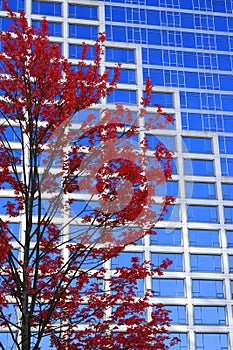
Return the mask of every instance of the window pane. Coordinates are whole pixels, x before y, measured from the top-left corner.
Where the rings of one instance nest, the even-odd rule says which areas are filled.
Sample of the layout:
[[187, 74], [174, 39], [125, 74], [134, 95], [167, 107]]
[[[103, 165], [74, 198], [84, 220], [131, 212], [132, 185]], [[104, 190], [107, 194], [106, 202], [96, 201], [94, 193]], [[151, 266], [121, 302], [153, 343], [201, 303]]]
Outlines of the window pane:
[[192, 280], [192, 289], [193, 297], [196, 298], [224, 298], [224, 296], [223, 281], [219, 280]]
[[233, 223], [233, 207], [224, 207], [225, 223]]
[[90, 26], [74, 24], [69, 24], [69, 37], [72, 38], [91, 39], [95, 40], [98, 36], [98, 27], [96, 26]]
[[[187, 333], [171, 333], [169, 334], [170, 338], [176, 337], [180, 339], [180, 342], [174, 346], [172, 346], [172, 350], [188, 350], [188, 338]], [[168, 343], [169, 345], [169, 342]]]
[[229, 184], [225, 183], [225, 184], [223, 183], [222, 185], [222, 189], [223, 199], [228, 200], [233, 200], [233, 184]]
[[215, 324], [222, 325], [226, 324], [226, 320], [225, 307], [219, 306], [194, 306], [194, 323], [197, 324], [204, 324], [213, 325]]
[[184, 162], [184, 169], [185, 175], [190, 175], [209, 176], [214, 176], [214, 170], [213, 161], [211, 160], [191, 160], [185, 159]]
[[186, 307], [182, 305], [166, 305], [165, 309], [171, 311], [169, 314], [169, 316], [171, 319], [171, 324], [186, 324]]
[[111, 48], [107, 47], [106, 50], [106, 61], [111, 62], [131, 63], [134, 63], [135, 61], [135, 54], [133, 49], [125, 49]]
[[97, 20], [98, 18], [98, 7], [86, 6], [79, 5], [69, 4], [69, 17], [72, 18], [89, 19], [93, 20]]
[[189, 205], [187, 209], [188, 217], [188, 221], [191, 222], [212, 222], [217, 223], [218, 221], [218, 212], [217, 207], [213, 206], [205, 206]]
[[135, 252], [123, 252], [119, 254], [120, 255], [111, 259], [111, 265], [113, 269], [117, 267], [122, 267], [126, 266], [127, 267], [132, 266], [132, 259], [135, 258], [137, 259], [139, 263], [142, 263], [143, 257], [143, 253]]
[[217, 255], [197, 254], [190, 254], [191, 270], [192, 271], [214, 272], [221, 272], [222, 270], [221, 259], [221, 255]]
[[209, 333], [206, 334], [202, 333], [196, 333], [196, 349], [199, 350], [199, 349], [202, 350], [227, 350], [229, 349], [228, 344], [228, 335], [223, 333], [221, 334], [216, 334], [218, 333], [213, 334]]
[[184, 280], [180, 279], [171, 279], [159, 278], [155, 278], [153, 279], [152, 280], [152, 285], [153, 295], [156, 296], [171, 297], [169, 296], [176, 297], [181, 297], [185, 296], [184, 287]]
[[148, 149], [155, 150], [158, 143], [162, 143], [166, 149], [170, 150], [175, 151], [176, 147], [175, 137], [173, 136], [168, 136], [162, 135], [158, 136], [150, 135], [147, 134], [146, 136], [148, 143]]
[[229, 247], [233, 247], [233, 231], [229, 231], [231, 230], [227, 231], [226, 230], [227, 243], [228, 248]]
[[164, 260], [167, 258], [171, 260], [172, 262], [172, 264], [168, 267], [166, 271], [183, 271], [183, 265], [182, 258], [182, 254], [170, 253], [156, 253], [152, 252], [151, 255], [151, 261], [155, 266], [155, 267], [159, 266], [162, 262]]
[[216, 230], [207, 230], [193, 229], [189, 229], [189, 242], [190, 246], [201, 246], [218, 247], [220, 246], [219, 241], [219, 232]]
[[186, 197], [191, 198], [200, 198], [215, 199], [216, 197], [215, 185], [214, 183], [210, 183], [192, 182], [186, 182]]
[[137, 102], [137, 95], [136, 91], [128, 90], [121, 90], [119, 89], [114, 91], [107, 97], [108, 103], [121, 103], [132, 104], [136, 104]]
[[62, 14], [62, 7], [61, 3], [52, 2], [42, 1], [32, 1], [32, 12], [33, 14], [37, 14], [53, 16], [61, 16]]
[[155, 230], [156, 234], [152, 234], [150, 237], [150, 243], [153, 245], [170, 245], [177, 246], [181, 245], [181, 231], [180, 229], [176, 229], [172, 230], [173, 229], [160, 228], [158, 228]]
[[201, 138], [187, 137], [183, 137], [183, 141], [184, 143], [183, 148], [184, 152], [203, 153], [212, 153], [212, 146], [211, 139], [209, 138]]

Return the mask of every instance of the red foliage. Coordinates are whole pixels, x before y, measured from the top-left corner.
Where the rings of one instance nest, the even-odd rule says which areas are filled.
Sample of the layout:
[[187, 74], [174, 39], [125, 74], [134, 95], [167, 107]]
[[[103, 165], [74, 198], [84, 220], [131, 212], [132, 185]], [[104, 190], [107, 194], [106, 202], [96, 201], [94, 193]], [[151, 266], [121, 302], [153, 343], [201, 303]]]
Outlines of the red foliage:
[[[49, 41], [46, 20], [42, 21], [42, 30], [30, 28], [23, 12], [19, 17], [8, 8], [10, 18], [14, 21], [9, 31], [0, 33], [3, 50], [0, 54], [1, 65], [0, 86], [1, 95], [0, 104], [1, 121], [0, 150], [0, 187], [2, 191], [14, 190], [14, 199], [9, 198], [5, 206], [5, 214], [0, 221], [0, 324], [10, 331], [15, 344], [24, 350], [39, 349], [43, 337], [50, 336], [51, 344], [60, 350], [83, 349], [168, 349], [170, 318], [162, 305], [157, 305], [153, 311], [153, 293], [148, 289], [142, 297], [137, 297], [137, 280], [162, 274], [171, 262], [165, 259], [159, 267], [154, 267], [149, 263], [140, 263], [136, 257], [132, 259], [132, 267], [117, 268], [114, 272], [108, 271], [104, 263], [121, 252], [126, 244], [131, 243], [152, 229], [174, 199], [170, 197], [164, 198], [158, 213], [154, 209], [155, 186], [170, 180], [172, 172], [170, 162], [172, 154], [160, 143], [153, 152], [153, 166], [148, 160], [148, 145], [145, 137], [136, 151], [130, 140], [140, 134], [140, 127], [133, 119], [132, 113], [118, 104], [114, 112], [103, 111], [101, 122], [97, 123], [91, 114], [79, 128], [78, 133], [72, 131], [71, 122], [74, 114], [98, 103], [99, 99], [106, 96], [116, 87], [120, 66], [116, 67], [112, 81], [108, 83], [108, 71], [100, 73], [101, 58], [104, 47], [105, 35], [101, 32], [95, 44], [95, 57], [93, 63], [87, 67], [85, 60], [88, 46], [84, 45], [81, 59], [75, 72], [71, 69], [71, 64], [61, 55], [59, 47]], [[84, 193], [98, 199], [98, 205], [91, 204], [92, 197], [87, 198], [84, 207], [76, 209], [75, 215], [70, 214], [70, 209], [77, 201], [77, 196]], [[172, 121], [159, 105], [153, 129]], [[144, 107], [151, 101], [152, 84], [148, 78], [140, 116], [144, 116], [147, 112]], [[22, 219], [23, 230], [20, 239], [10, 227], [11, 218]], [[8, 138], [7, 129], [14, 134], [20, 145], [20, 150]], [[11, 303], [18, 307], [17, 319], [8, 308]], [[67, 227], [73, 224], [78, 229], [69, 237]], [[149, 123], [144, 132], [153, 128]], [[173, 345], [179, 340], [171, 339]], [[15, 338], [15, 329], [19, 335]]]

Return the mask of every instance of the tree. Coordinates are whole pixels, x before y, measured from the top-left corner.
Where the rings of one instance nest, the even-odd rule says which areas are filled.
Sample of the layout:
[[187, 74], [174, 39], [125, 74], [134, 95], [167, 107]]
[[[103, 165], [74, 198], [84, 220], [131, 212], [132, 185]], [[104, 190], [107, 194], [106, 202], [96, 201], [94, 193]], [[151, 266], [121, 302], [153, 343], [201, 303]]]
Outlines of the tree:
[[[103, 111], [101, 120], [96, 120], [94, 114], [89, 115], [75, 132], [72, 128], [72, 116], [80, 117], [81, 111], [85, 110], [113, 91], [116, 86], [120, 66], [116, 67], [113, 79], [108, 83], [108, 71], [100, 72], [105, 35], [101, 33], [95, 44], [95, 58], [91, 65], [84, 64], [88, 46], [84, 44], [82, 56], [75, 72], [69, 62], [61, 55], [59, 47], [49, 41], [47, 23], [45, 19], [41, 22], [41, 30], [29, 27], [24, 14], [17, 15], [8, 8], [12, 24], [8, 31], [0, 33], [3, 50], [0, 54], [1, 65], [0, 88], [1, 93], [0, 106], [1, 119], [0, 154], [0, 183], [5, 212], [0, 221], [0, 325], [10, 334], [12, 347], [25, 350], [38, 349], [47, 337], [54, 349], [166, 349], [169, 336], [170, 319], [163, 305], [158, 305], [152, 310], [152, 290], [147, 290], [143, 296], [137, 298], [137, 285], [140, 279], [158, 274], [171, 263], [168, 259], [155, 268], [148, 262], [140, 262], [136, 257], [132, 258], [132, 267], [117, 268], [112, 275], [102, 263], [120, 254], [126, 245], [147, 234], [154, 234], [155, 220], [160, 220], [173, 198], [166, 196], [158, 209], [153, 200], [156, 185], [163, 183], [171, 177], [170, 152], [161, 143], [157, 143], [152, 162], [148, 162], [146, 137], [141, 140], [139, 148], [135, 151], [130, 139], [139, 135], [142, 128], [140, 122], [134, 121], [132, 113], [119, 104], [114, 111]], [[148, 78], [140, 116], [147, 114], [145, 106], [150, 101], [152, 85]], [[172, 120], [158, 104], [156, 127]], [[22, 227], [20, 238], [14, 229], [14, 223], [21, 221]], [[0, 349], [9, 349], [10, 345], [0, 342]], [[170, 345], [175, 344], [179, 339], [170, 339]], [[74, 229], [70, 235], [68, 229], [72, 224]], [[80, 195], [85, 201], [79, 202]], [[146, 318], [147, 311], [151, 315]]]

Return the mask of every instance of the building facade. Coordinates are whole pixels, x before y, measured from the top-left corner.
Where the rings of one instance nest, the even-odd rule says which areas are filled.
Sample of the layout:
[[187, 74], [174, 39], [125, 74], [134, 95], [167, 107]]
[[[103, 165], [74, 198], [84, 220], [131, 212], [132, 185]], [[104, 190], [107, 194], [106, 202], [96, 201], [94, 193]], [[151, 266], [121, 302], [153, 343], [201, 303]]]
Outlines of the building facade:
[[[152, 288], [154, 292], [154, 303], [163, 302], [171, 312], [172, 323], [171, 332], [180, 337], [181, 341], [174, 349], [191, 350], [222, 350], [233, 349], [233, 225], [233, 52], [233, 0], [107, 0], [103, 1], [91, 0], [8, 0], [13, 10], [23, 9], [33, 25], [39, 25], [42, 16], [46, 16], [49, 22], [51, 40], [61, 45], [63, 55], [69, 58], [75, 68], [79, 58], [83, 41], [92, 45], [99, 32], [106, 32], [107, 39], [104, 59], [101, 66], [112, 69], [118, 61], [122, 63], [122, 71], [117, 90], [95, 108], [95, 113], [107, 105], [111, 108], [118, 102], [122, 102], [135, 113], [138, 111], [146, 77], [150, 76], [155, 87], [153, 93], [153, 103], [163, 104], [166, 111], [174, 115], [175, 121], [172, 125], [149, 135], [149, 147], [153, 148], [158, 139], [175, 152], [173, 164], [173, 179], [157, 195], [170, 194], [177, 197], [175, 205], [171, 207], [169, 214], [157, 226], [157, 236], [146, 237], [133, 246], [129, 246], [118, 258], [106, 263], [106, 267], [113, 269], [117, 266], [124, 266], [132, 256], [138, 256], [139, 260], [150, 260], [157, 265], [163, 258], [169, 257], [173, 262], [162, 278], [148, 279], [139, 285], [139, 295], [146, 288]], [[2, 7], [0, 25], [3, 30], [9, 25]], [[92, 49], [86, 58], [92, 60]], [[155, 112], [153, 107], [149, 107], [152, 117]]]

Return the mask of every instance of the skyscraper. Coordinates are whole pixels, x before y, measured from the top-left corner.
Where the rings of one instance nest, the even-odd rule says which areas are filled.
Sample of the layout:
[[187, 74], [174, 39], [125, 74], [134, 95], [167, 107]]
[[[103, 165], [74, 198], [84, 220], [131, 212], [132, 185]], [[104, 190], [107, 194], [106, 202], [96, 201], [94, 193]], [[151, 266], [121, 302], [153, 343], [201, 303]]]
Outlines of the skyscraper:
[[[54, 1], [20, 0], [13, 0], [8, 3], [15, 10], [23, 9], [34, 26], [39, 24], [42, 16], [47, 16], [52, 41], [60, 43], [63, 54], [71, 60], [74, 67], [80, 57], [83, 40], [92, 45], [99, 32], [106, 32], [107, 39], [103, 67], [113, 68], [116, 62], [122, 62], [122, 71], [117, 90], [93, 109], [98, 114], [99, 109], [107, 105], [111, 108], [116, 102], [122, 102], [134, 112], [138, 111], [146, 77], [150, 76], [154, 85], [153, 102], [161, 104], [176, 118], [173, 125], [148, 135], [149, 146], [152, 150], [158, 140], [162, 141], [166, 147], [175, 151], [173, 166], [173, 179], [157, 195], [161, 196], [165, 193], [177, 196], [176, 203], [162, 221], [158, 223], [157, 236], [146, 237], [134, 246], [128, 246], [125, 252], [108, 264], [109, 269], [124, 265], [135, 255], [141, 260], [150, 260], [157, 265], [163, 258], [168, 257], [174, 262], [162, 278], [148, 279], [141, 284], [139, 292], [143, 293], [145, 287], [154, 289], [154, 303], [163, 302], [171, 312], [172, 324], [171, 331], [179, 336], [182, 342], [173, 349], [222, 350], [233, 349], [233, 320], [232, 316], [233, 272], [233, 94], [233, 0], [111, 0], [100, 1], [92, 0], [58, 0]], [[1, 29], [8, 27], [9, 22], [4, 17], [6, 12], [1, 12]], [[149, 109], [152, 117], [156, 114], [152, 105]], [[93, 59], [91, 47], [87, 59]]]

